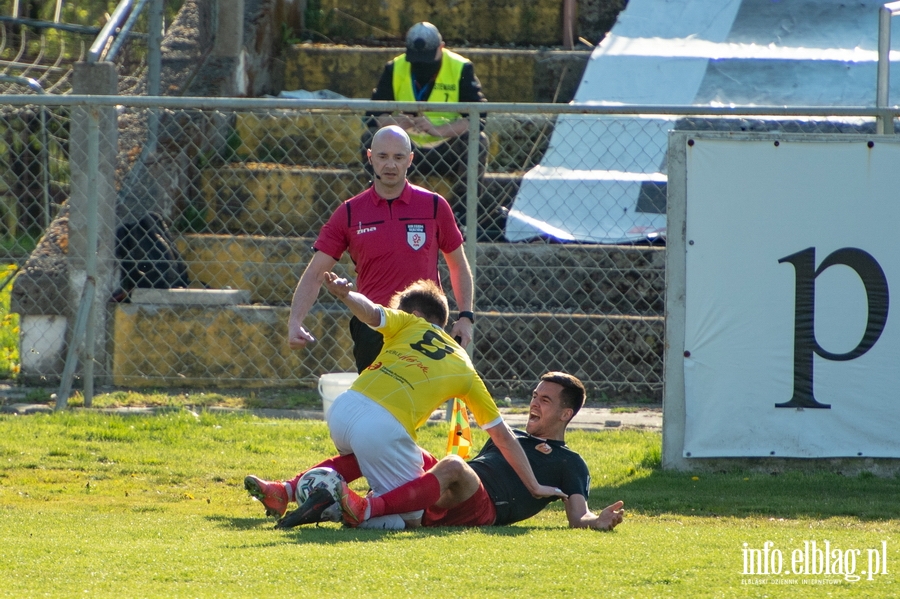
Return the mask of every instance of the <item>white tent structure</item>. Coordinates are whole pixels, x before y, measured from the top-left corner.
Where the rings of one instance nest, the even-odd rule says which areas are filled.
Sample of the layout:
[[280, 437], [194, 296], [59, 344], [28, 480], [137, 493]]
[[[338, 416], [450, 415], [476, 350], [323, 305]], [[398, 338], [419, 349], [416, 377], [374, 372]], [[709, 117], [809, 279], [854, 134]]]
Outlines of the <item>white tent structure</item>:
[[[593, 52], [572, 103], [577, 104], [664, 106], [875, 106], [879, 8], [885, 3], [868, 0], [630, 0], [610, 33]], [[665, 198], [667, 133], [675, 126], [673, 117], [560, 115], [542, 163], [526, 174], [506, 220], [506, 238], [511, 242], [538, 238], [593, 243], [632, 243], [665, 236]], [[900, 99], [900, 74], [892, 74], [890, 99]]]

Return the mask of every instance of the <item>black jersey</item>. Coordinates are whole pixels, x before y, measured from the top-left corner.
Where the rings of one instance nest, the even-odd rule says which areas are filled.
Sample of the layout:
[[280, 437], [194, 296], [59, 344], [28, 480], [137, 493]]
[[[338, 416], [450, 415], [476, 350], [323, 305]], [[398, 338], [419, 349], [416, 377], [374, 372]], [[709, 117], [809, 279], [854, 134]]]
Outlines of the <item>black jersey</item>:
[[[534, 498], [496, 446], [489, 439], [477, 456], [468, 462], [480, 479], [495, 506], [497, 514], [495, 524], [500, 525], [513, 523], [532, 517], [557, 497]], [[578, 494], [588, 498], [590, 483], [590, 475], [586, 464], [581, 456], [567, 447], [563, 441], [547, 440], [532, 436], [520, 430], [513, 429], [514, 434], [522, 447], [539, 483], [545, 485], [559, 488], [568, 495]]]

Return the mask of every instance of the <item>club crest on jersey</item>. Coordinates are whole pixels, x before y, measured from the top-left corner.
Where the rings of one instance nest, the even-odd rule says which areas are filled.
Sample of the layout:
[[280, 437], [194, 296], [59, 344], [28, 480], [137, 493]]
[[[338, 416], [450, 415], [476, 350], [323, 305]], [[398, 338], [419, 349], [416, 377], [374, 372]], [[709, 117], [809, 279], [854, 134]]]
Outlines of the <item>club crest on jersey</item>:
[[406, 224], [407, 232], [407, 242], [412, 249], [417, 250], [424, 246], [426, 239], [425, 225], [421, 224]]

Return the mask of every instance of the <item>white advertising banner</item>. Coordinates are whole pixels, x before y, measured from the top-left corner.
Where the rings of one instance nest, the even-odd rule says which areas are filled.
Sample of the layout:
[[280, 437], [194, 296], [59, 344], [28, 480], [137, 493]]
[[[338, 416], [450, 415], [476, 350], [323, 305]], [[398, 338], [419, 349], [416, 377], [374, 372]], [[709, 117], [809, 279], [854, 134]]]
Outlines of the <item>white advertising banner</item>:
[[686, 146], [684, 373], [684, 457], [900, 457], [900, 325], [890, 300], [900, 297], [900, 252], [896, 236], [900, 217], [900, 144], [880, 138], [798, 137], [783, 139], [692, 139]]

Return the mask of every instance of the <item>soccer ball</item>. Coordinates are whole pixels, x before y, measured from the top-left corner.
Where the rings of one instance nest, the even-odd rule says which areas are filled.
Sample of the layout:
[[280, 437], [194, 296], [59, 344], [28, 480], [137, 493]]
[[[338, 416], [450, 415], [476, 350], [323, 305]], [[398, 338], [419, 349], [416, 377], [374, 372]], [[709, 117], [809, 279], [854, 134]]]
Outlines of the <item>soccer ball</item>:
[[317, 467], [311, 469], [302, 475], [297, 484], [296, 495], [297, 503], [302, 505], [313, 490], [322, 487], [326, 488], [332, 495], [336, 501], [339, 501], [344, 480], [340, 474], [332, 468], [326, 467]]

